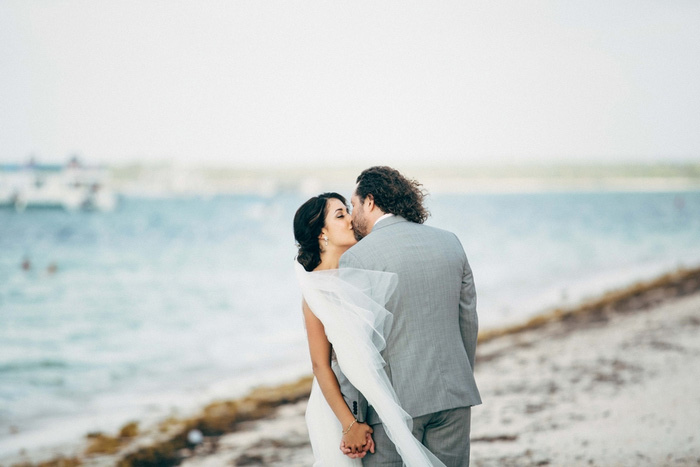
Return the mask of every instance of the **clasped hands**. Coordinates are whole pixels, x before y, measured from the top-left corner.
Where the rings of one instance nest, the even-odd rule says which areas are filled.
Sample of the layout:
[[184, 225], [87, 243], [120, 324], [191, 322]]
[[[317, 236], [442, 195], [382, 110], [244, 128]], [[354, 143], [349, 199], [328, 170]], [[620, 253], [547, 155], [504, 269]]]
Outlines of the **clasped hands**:
[[351, 458], [362, 458], [366, 456], [367, 452], [375, 453], [375, 445], [371, 434], [373, 431], [371, 427], [367, 424], [358, 422], [351, 426], [349, 431], [343, 435], [340, 446], [341, 452]]

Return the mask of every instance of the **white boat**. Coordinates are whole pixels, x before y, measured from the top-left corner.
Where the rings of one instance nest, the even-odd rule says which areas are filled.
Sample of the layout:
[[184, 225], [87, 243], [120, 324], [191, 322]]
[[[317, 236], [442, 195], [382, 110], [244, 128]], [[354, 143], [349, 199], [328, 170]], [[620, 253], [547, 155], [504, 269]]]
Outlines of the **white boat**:
[[12, 207], [19, 211], [32, 208], [60, 208], [71, 211], [81, 209], [106, 211], [113, 210], [117, 203], [116, 193], [108, 187], [108, 170], [101, 166], [84, 166], [74, 158], [66, 165], [52, 165], [31, 163], [24, 165], [0, 165], [0, 206]]

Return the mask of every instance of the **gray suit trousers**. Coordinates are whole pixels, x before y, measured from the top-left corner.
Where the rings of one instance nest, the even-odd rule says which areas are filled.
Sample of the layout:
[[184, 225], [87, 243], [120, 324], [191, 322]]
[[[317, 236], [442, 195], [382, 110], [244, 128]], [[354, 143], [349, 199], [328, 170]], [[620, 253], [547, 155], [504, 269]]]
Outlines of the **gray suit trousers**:
[[[469, 406], [446, 410], [413, 418], [413, 435], [419, 440], [448, 467], [464, 467], [469, 465], [470, 443], [470, 428], [471, 412]], [[363, 466], [389, 466], [402, 467], [403, 463], [393, 444], [386, 434], [382, 424], [372, 425], [374, 442], [376, 446], [374, 454], [368, 453], [363, 460]]]

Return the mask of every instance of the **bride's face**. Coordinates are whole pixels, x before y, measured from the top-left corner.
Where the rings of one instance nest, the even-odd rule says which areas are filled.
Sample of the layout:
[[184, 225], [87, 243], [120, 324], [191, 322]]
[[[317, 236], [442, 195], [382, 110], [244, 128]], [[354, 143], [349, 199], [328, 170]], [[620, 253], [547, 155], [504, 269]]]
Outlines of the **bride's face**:
[[327, 213], [325, 221], [325, 225], [322, 231], [321, 238], [321, 244], [325, 247], [324, 235], [328, 236], [328, 246], [334, 246], [343, 248], [347, 248], [355, 244], [356, 242], [353, 232], [351, 217], [347, 210], [346, 206], [339, 200], [331, 197], [327, 202]]

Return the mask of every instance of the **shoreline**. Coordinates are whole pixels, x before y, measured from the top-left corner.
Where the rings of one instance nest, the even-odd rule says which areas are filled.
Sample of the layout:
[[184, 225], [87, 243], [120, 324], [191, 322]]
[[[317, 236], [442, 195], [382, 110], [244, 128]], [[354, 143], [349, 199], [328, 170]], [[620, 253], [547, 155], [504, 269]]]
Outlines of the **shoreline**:
[[[429, 194], [440, 195], [504, 195], [527, 194], [568, 193], [695, 193], [700, 191], [700, 180], [689, 178], [658, 177], [640, 178], [589, 178], [559, 179], [528, 177], [498, 178], [435, 178], [425, 177], [422, 183]], [[303, 196], [312, 196], [320, 192], [329, 191], [351, 192], [353, 188], [349, 178], [324, 180], [312, 177], [300, 180], [287, 180], [279, 178], [266, 178], [244, 177], [239, 179], [204, 181], [199, 179], [174, 186], [168, 182], [157, 184], [140, 181], [119, 181], [113, 184], [120, 196], [135, 198], [167, 199], [172, 198], [254, 195], [271, 198], [279, 194], [297, 193]]]
[[[394, 166], [408, 177], [417, 177], [430, 193], [451, 194], [479, 193], [614, 192], [692, 192], [700, 190], [700, 165], [688, 163], [664, 164], [587, 164], [474, 165], [470, 166], [458, 165], [441, 167], [416, 165]], [[324, 191], [351, 191], [358, 174], [366, 167], [352, 164], [330, 167], [297, 167], [265, 168], [221, 166], [193, 166], [177, 163], [164, 163], [151, 165], [130, 164], [110, 167], [111, 183], [116, 190], [127, 195], [163, 196], [235, 194], [257, 194], [269, 197], [281, 192], [294, 192], [309, 196]]]
[[586, 299], [574, 307], [559, 307], [536, 315], [521, 323], [500, 327], [479, 332], [478, 343], [483, 343], [497, 338], [520, 333], [560, 322], [569, 323], [569, 330], [574, 330], [576, 325], [590, 321], [604, 320], [606, 315], [614, 313], [624, 313], [644, 310], [670, 300], [700, 291], [700, 268], [680, 268], [673, 272], [667, 273], [648, 281], [640, 281], [625, 287], [603, 293], [600, 297]]
[[[127, 424], [116, 434], [94, 433], [47, 461], [49, 450], [16, 456], [0, 463], [9, 466], [50, 466], [150, 465], [146, 462], [158, 462], [162, 465], [219, 465], [235, 461], [243, 465], [285, 465], [283, 460], [296, 459], [291, 465], [308, 465], [310, 450], [306, 436], [303, 414], [311, 383], [309, 375], [291, 383], [269, 387], [258, 387], [240, 399], [213, 401], [193, 417], [165, 419], [154, 425], [142, 427], [136, 422]], [[524, 365], [516, 355], [541, 346], [542, 341], [556, 341], [559, 345], [580, 340], [583, 334], [606, 331], [611, 325], [624, 326], [659, 314], [659, 310], [690, 300], [696, 308], [697, 322], [686, 312], [685, 320], [692, 331], [700, 326], [700, 268], [678, 271], [602, 295], [573, 307], [540, 314], [524, 323], [480, 332], [476, 374], [485, 404], [474, 409], [472, 417], [472, 460], [475, 465], [534, 465], [545, 457], [518, 451], [532, 430], [524, 422], [521, 427], [511, 420], [514, 415], [488, 414], [500, 411], [510, 412], [528, 398], [517, 386], [526, 386], [539, 378], [535, 373], [510, 379], [509, 384], [515, 388], [511, 394], [498, 383], [500, 376], [492, 374], [494, 365], [511, 360], [503, 374], [518, 373]], [[633, 383], [642, 370], [619, 356], [608, 362], [605, 354], [595, 357], [603, 360], [607, 372], [598, 374], [598, 383], [622, 388]], [[553, 387], [562, 385], [557, 375], [570, 369], [561, 362], [549, 388], [538, 387], [532, 391], [536, 403], [529, 402], [522, 410], [535, 418], [553, 403], [547, 399], [568, 391], [559, 388], [549, 395]], [[507, 403], [491, 404], [492, 392], [508, 398]], [[202, 436], [202, 443], [191, 443], [187, 438], [196, 429]], [[535, 359], [555, 359], [545, 347]], [[489, 450], [498, 445], [500, 458], [495, 458]], [[614, 337], [608, 336], [599, 343], [603, 347]], [[484, 417], [491, 421], [482, 427], [478, 424]], [[270, 461], [276, 456], [281, 463]], [[504, 426], [514, 427], [503, 431]]]

